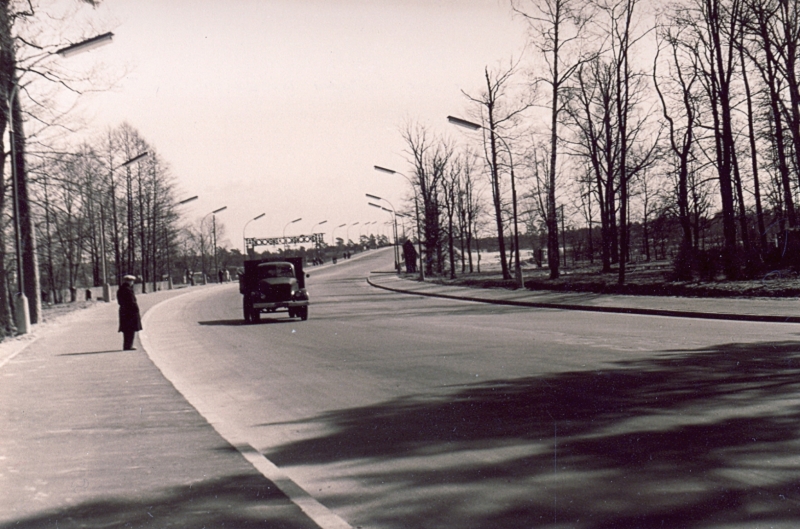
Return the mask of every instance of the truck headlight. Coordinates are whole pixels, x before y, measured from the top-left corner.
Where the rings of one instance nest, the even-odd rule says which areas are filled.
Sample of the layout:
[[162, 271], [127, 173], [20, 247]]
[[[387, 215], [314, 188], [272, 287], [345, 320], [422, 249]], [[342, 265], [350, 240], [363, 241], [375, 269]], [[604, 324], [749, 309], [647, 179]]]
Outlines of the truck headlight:
[[295, 299], [300, 300], [306, 300], [308, 299], [308, 295], [306, 290], [305, 289], [302, 289], [295, 291], [294, 294]]

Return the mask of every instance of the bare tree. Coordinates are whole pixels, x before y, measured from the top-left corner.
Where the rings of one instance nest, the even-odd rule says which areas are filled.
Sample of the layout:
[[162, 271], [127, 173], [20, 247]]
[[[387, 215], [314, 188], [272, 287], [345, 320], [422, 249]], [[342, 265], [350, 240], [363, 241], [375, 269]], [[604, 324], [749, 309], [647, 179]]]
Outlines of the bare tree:
[[501, 161], [511, 154], [498, 148], [498, 136], [502, 137], [501, 143], [508, 146], [508, 136], [521, 117], [533, 105], [527, 94], [509, 106], [507, 100], [511, 98], [509, 92], [520, 62], [512, 62], [509, 67], [498, 71], [490, 71], [488, 67], [483, 71], [487, 89], [477, 97], [462, 91], [468, 99], [479, 106], [481, 121], [484, 125], [484, 147], [489, 170], [501, 263], [503, 278], [510, 280], [511, 276], [506, 259], [505, 234], [503, 216], [503, 195], [500, 175], [501, 169], [505, 167], [511, 170], [509, 163]]
[[[746, 9], [742, 16], [744, 27], [744, 34], [739, 46], [740, 60], [744, 61], [744, 54], [750, 59], [750, 64], [760, 73], [761, 81], [766, 89], [767, 108], [769, 109], [769, 123], [765, 128], [773, 146], [771, 150], [779, 177], [782, 201], [782, 210], [790, 227], [797, 223], [795, 210], [793, 188], [790, 176], [789, 149], [787, 145], [784, 118], [786, 104], [782, 95], [787, 91], [788, 80], [781, 62], [781, 56], [788, 53], [779, 51], [784, 46], [776, 25], [781, 9], [778, 1], [746, 2]], [[757, 158], [754, 154], [756, 135], [754, 120], [755, 113], [752, 109], [752, 99], [748, 95], [748, 121], [752, 162], [756, 164], [754, 168], [754, 179], [757, 179]], [[745, 88], [749, 93], [749, 85], [745, 67], [742, 63]], [[765, 237], [766, 228], [760, 224], [759, 229]]]
[[434, 273], [434, 263], [438, 273], [442, 268], [442, 254], [441, 206], [440, 202], [442, 182], [453, 152], [451, 147], [441, 141], [430, 139], [428, 129], [418, 124], [407, 123], [401, 131], [414, 171], [413, 181], [422, 204], [424, 223], [425, 261], [426, 273], [430, 274]]
[[[58, 122], [54, 106], [37, 99], [38, 93], [30, 79], [47, 81], [56, 88], [79, 91], [73, 84], [77, 79], [54, 67], [55, 51], [65, 44], [58, 35], [46, 35], [40, 28], [56, 21], [66, 26], [70, 20], [68, 16], [60, 20], [31, 2], [13, 2], [9, 0], [0, 0], [0, 45], [3, 51], [0, 60], [0, 89], [5, 103], [0, 120], [0, 135], [4, 134], [9, 124], [13, 133], [11, 152], [15, 176], [16, 222], [19, 232], [18, 241], [21, 265], [18, 273], [22, 279], [23, 291], [29, 302], [31, 323], [37, 323], [41, 316], [41, 303], [39, 269], [34, 228], [31, 211], [32, 202], [28, 187], [26, 159], [27, 144], [24, 125], [27, 118], [44, 128]], [[24, 96], [34, 109], [24, 114], [20, 100]], [[76, 0], [75, 4], [83, 3], [95, 5], [94, 0]]]
[[442, 196], [447, 224], [446, 231], [448, 243], [449, 270], [450, 278], [454, 280], [456, 276], [455, 257], [455, 243], [456, 235], [455, 231], [458, 218], [458, 198], [462, 187], [463, 169], [463, 160], [459, 157], [454, 155], [451, 161], [443, 172], [442, 185]]
[[[570, 63], [567, 56], [573, 47], [580, 47], [588, 18], [584, 12], [586, 4], [579, 0], [533, 0], [527, 3], [520, 0], [512, 0], [512, 8], [529, 23], [532, 40], [547, 64], [547, 76], [539, 79], [550, 86], [550, 135], [547, 204], [548, 260], [551, 280], [559, 277], [559, 260], [558, 225], [556, 213], [556, 177], [558, 170], [558, 151], [560, 114], [566, 104], [565, 88], [571, 77], [585, 60], [579, 50]], [[533, 5], [529, 8], [522, 5], [529, 3]]]
[[735, 141], [733, 132], [734, 80], [738, 57], [736, 46], [740, 29], [739, 23], [742, 4], [740, 0], [695, 0], [693, 7], [684, 11], [683, 24], [693, 33], [697, 43], [697, 60], [703, 71], [700, 80], [704, 88], [711, 118], [709, 126], [713, 133], [714, 147], [713, 159], [716, 166], [722, 211], [723, 239], [723, 266], [726, 276], [732, 279], [738, 277], [739, 271], [737, 260], [737, 236], [734, 188]]
[[[682, 246], [686, 252], [693, 247], [689, 205], [689, 167], [694, 155], [695, 132], [698, 101], [694, 89], [698, 76], [696, 57], [687, 50], [694, 47], [692, 41], [683, 36], [680, 29], [665, 27], [659, 31], [659, 45], [654, 59], [653, 72], [654, 86], [661, 103], [663, 116], [668, 126], [668, 149], [674, 159], [673, 165], [676, 178], [676, 198], [679, 222], [682, 230]], [[667, 72], [663, 77], [658, 75], [659, 58], [662, 45], [667, 47], [669, 58], [666, 62]], [[672, 99], [668, 102], [663, 85], [669, 84], [673, 89], [668, 92]]]
[[576, 74], [572, 99], [567, 111], [576, 136], [568, 143], [572, 154], [584, 158], [594, 177], [594, 194], [599, 207], [601, 228], [601, 252], [602, 272], [607, 273], [611, 272], [611, 265], [618, 260], [619, 253], [616, 221], [619, 154], [619, 144], [616, 140], [617, 121], [618, 117], [615, 111], [615, 99], [614, 69], [612, 63], [600, 57], [595, 57], [591, 62], [581, 65]]
[[468, 149], [462, 153], [463, 169], [458, 199], [458, 208], [460, 223], [460, 232], [462, 236], [461, 252], [462, 256], [462, 273], [466, 272], [466, 263], [464, 259], [468, 260], [468, 269], [470, 273], [474, 272], [473, 251], [474, 243], [477, 239], [476, 228], [477, 217], [482, 213], [482, 207], [480, 201], [480, 192], [477, 188], [476, 161], [476, 155]]

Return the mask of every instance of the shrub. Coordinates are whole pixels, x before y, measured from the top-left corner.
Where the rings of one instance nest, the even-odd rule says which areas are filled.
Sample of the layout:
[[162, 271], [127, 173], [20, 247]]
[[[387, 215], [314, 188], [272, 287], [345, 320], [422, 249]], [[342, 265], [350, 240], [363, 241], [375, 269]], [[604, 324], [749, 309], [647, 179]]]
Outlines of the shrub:
[[715, 249], [697, 251], [696, 268], [697, 273], [702, 281], [714, 281], [722, 270], [723, 261], [723, 257], [720, 251]]
[[673, 261], [673, 267], [674, 279], [678, 281], [689, 281], [693, 279], [693, 273], [695, 266], [694, 262], [696, 258], [694, 248], [689, 244], [684, 243], [681, 246]]

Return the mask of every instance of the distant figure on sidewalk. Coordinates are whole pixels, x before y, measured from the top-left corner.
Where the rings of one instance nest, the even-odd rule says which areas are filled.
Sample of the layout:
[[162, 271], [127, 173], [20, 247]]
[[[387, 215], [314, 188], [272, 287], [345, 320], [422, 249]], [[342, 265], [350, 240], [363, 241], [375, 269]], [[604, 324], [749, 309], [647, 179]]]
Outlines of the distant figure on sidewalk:
[[129, 275], [125, 275], [122, 279], [122, 283], [117, 292], [117, 298], [119, 306], [119, 332], [123, 332], [123, 350], [134, 350], [133, 343], [136, 332], [142, 330], [139, 308], [133, 288], [135, 276]]
[[407, 239], [403, 245], [403, 255], [405, 259], [406, 269], [407, 273], [416, 273], [417, 252], [411, 240]]

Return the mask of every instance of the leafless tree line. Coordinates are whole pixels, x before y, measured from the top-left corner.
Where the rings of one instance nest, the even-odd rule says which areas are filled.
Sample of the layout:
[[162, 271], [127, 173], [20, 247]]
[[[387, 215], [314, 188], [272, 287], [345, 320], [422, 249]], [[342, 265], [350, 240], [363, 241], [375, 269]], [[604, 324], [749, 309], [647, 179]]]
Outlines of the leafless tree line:
[[771, 266], [781, 266], [797, 223], [796, 203], [800, 186], [800, 89], [797, 82], [800, 41], [800, 11], [796, 0], [680, 0], [666, 4], [643, 0], [511, 0], [511, 10], [529, 25], [531, 38], [526, 60], [483, 72], [484, 89], [467, 96], [469, 118], [481, 124], [483, 156], [463, 155], [448, 139], [433, 139], [424, 131], [406, 127], [404, 135], [414, 170], [413, 192], [425, 205], [425, 234], [429, 262], [440, 263], [450, 233], [458, 240], [468, 224], [455, 222], [448, 209], [452, 179], [469, 158], [472, 189], [489, 189], [487, 204], [477, 199], [469, 209], [477, 217], [469, 224], [471, 240], [476, 240], [478, 226], [492, 218], [505, 278], [510, 278], [507, 248], [512, 222], [511, 174], [516, 169], [517, 193], [528, 245], [544, 240], [551, 279], [560, 275], [559, 222], [579, 223], [587, 236], [590, 259], [597, 252], [602, 272], [618, 272], [618, 283], [625, 283], [626, 263], [673, 246], [675, 270], [680, 278], [696, 277], [703, 263], [713, 259], [729, 280], [754, 275]]
[[[55, 302], [61, 301], [61, 292], [67, 288], [74, 297], [76, 288], [83, 286], [100, 286], [106, 279], [112, 284], [118, 284], [123, 274], [134, 274], [141, 277], [145, 291], [166, 273], [171, 260], [175, 263], [179, 231], [175, 209], [174, 182], [167, 165], [131, 125], [123, 124], [93, 144], [82, 144], [73, 153], [45, 152], [30, 158], [38, 162], [29, 169], [29, 179], [38, 221], [36, 225], [43, 293]], [[145, 153], [145, 157], [126, 166], [125, 162]]]
[[[96, 4], [90, 0], [75, 0], [74, 4], [31, 0], [0, 0], [0, 149], [5, 163], [0, 164], [0, 235], [0, 338], [15, 333], [14, 307], [19, 283], [30, 303], [31, 323], [41, 319], [41, 299], [57, 302], [75, 298], [82, 287], [102, 285], [105, 279], [116, 285], [121, 275], [130, 273], [141, 277], [146, 291], [171, 270], [184, 268], [200, 269], [200, 247], [210, 239], [203, 228], [179, 226], [174, 180], [166, 163], [136, 129], [125, 123], [94, 139], [75, 145], [76, 122], [72, 112], [76, 99], [84, 92], [102, 90], [114, 84], [102, 70], [78, 71], [65, 66], [55, 51], [98, 34], [90, 18], [80, 16], [80, 4]], [[13, 189], [19, 197], [19, 210], [14, 212]], [[124, 164], [144, 153], [135, 163]]]

